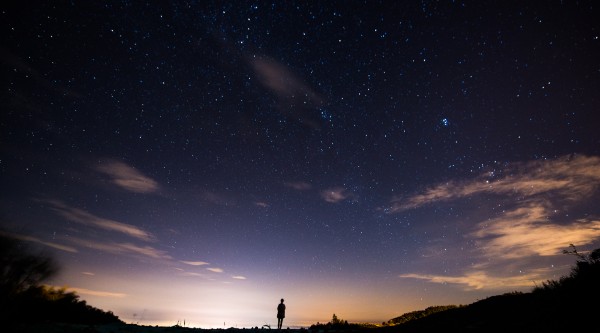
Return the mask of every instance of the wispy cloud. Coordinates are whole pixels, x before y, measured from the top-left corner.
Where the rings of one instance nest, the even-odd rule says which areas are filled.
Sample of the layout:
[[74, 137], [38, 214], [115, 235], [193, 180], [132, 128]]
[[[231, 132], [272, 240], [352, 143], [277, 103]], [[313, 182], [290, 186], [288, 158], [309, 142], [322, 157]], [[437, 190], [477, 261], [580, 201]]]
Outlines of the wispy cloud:
[[495, 195], [498, 202], [506, 202], [504, 210], [497, 216], [478, 223], [467, 236], [478, 244], [478, 248], [490, 257], [509, 259], [533, 256], [550, 256], [559, 254], [572, 243], [581, 246], [589, 244], [600, 237], [600, 220], [591, 218], [577, 219], [558, 224], [554, 207], [559, 206], [565, 209], [592, 195], [600, 186], [600, 157], [574, 156], [576, 157], [564, 157], [554, 160], [519, 163], [499, 171], [505, 176], [490, 179], [490, 175], [481, 175], [472, 181], [450, 182], [431, 187], [423, 193], [415, 195], [404, 200], [394, 201], [391, 212], [398, 212], [436, 202], [454, 200], [464, 197], [484, 194]]
[[321, 196], [326, 202], [333, 203], [337, 203], [345, 200], [351, 197], [352, 197], [352, 193], [343, 188], [339, 187], [333, 187], [335, 188], [331, 188], [321, 191]]
[[[189, 272], [182, 269], [176, 269], [181, 272], [178, 274], [182, 276], [196, 277], [200, 277], [204, 278], [208, 280], [214, 280], [214, 275], [209, 273], [205, 274], [197, 272]], [[210, 264], [203, 261], [179, 261], [192, 266], [204, 266]], [[215, 273], [222, 273], [225, 271], [221, 268], [215, 267], [206, 267], [205, 269], [210, 272]], [[247, 278], [241, 275], [234, 275], [230, 277], [235, 280], [246, 280]], [[225, 282], [227, 281], [222, 281]]]
[[42, 240], [33, 236], [10, 233], [0, 232], [0, 235], [3, 235], [20, 240], [32, 242], [40, 244], [53, 248], [64, 251], [73, 253], [77, 253], [78, 251], [77, 249], [70, 246], [68, 246], [54, 242], [50, 242]]
[[219, 273], [223, 273], [223, 269], [219, 268], [205, 268], [208, 270], [212, 272]]
[[[531, 269], [530, 263], [544, 257], [558, 256], [573, 243], [579, 247], [592, 244], [600, 238], [600, 219], [588, 216], [579, 218], [574, 215], [570, 217], [560, 213], [562, 209], [568, 211], [590, 198], [600, 187], [600, 157], [571, 156], [556, 159], [513, 164], [495, 172], [480, 175], [471, 180], [453, 181], [433, 186], [422, 192], [405, 198], [394, 198], [388, 212], [397, 213], [440, 202], [447, 202], [473, 196], [493, 196], [494, 201], [502, 205], [502, 210], [493, 212], [493, 216], [467, 226], [464, 236], [468, 242], [475, 245], [470, 255], [474, 270], [465, 272], [463, 276], [447, 276], [431, 274], [404, 274], [399, 277], [421, 279], [436, 283], [463, 285], [466, 289], [499, 288], [532, 286], [532, 281], [547, 280], [550, 273], [548, 268]], [[527, 274], [520, 269], [503, 270], [513, 273], [503, 273], [502, 267], [529, 267]]]
[[124, 293], [120, 293], [103, 291], [92, 290], [83, 288], [67, 288], [67, 290], [76, 292], [78, 294], [82, 295], [86, 295], [102, 297], [119, 298], [123, 298], [127, 296], [128, 295]]
[[491, 290], [498, 289], [523, 288], [532, 287], [533, 281], [538, 281], [542, 279], [546, 272], [539, 272], [535, 271], [527, 274], [522, 274], [515, 276], [493, 276], [484, 271], [477, 270], [468, 272], [461, 276], [450, 276], [419, 274], [402, 274], [398, 276], [401, 278], [410, 278], [428, 281], [428, 282], [440, 284], [451, 284], [463, 286], [465, 290], [474, 290], [487, 289]]
[[[588, 196], [600, 186], [600, 157], [577, 156], [571, 157], [566, 156], [555, 160], [548, 160], [513, 164], [494, 174], [486, 173], [479, 176], [472, 180], [460, 181], [451, 181], [433, 186], [418, 194], [405, 198], [393, 198], [388, 212], [395, 213], [420, 207], [424, 205], [442, 201], [448, 201], [478, 194], [513, 195], [530, 197], [545, 194], [553, 194], [564, 200], [575, 201]], [[498, 177], [497, 174], [504, 175]]]
[[138, 227], [112, 220], [96, 216], [86, 211], [76, 208], [71, 207], [57, 200], [48, 200], [46, 202], [52, 205], [52, 209], [60, 215], [73, 222], [95, 227], [106, 230], [118, 232], [145, 241], [152, 241], [154, 238], [152, 234]]
[[202, 277], [205, 275], [200, 273], [194, 272], [183, 272], [179, 275], [184, 276], [201, 277]]
[[255, 205], [259, 207], [265, 208], [269, 207], [269, 204], [265, 202], [259, 201], [261, 202], [255, 202]]
[[99, 172], [109, 176], [112, 183], [128, 191], [138, 193], [148, 193], [157, 192], [160, 188], [158, 183], [154, 180], [146, 176], [134, 168], [122, 162], [116, 161], [109, 161], [101, 164], [94, 169]]
[[150, 246], [140, 246], [130, 243], [102, 242], [87, 240], [71, 237], [71, 241], [80, 246], [89, 248], [114, 254], [146, 257], [154, 259], [163, 259], [170, 260], [173, 258], [165, 251], [163, 251]]
[[181, 262], [188, 265], [197, 266], [207, 265], [209, 264], [208, 262], [200, 261], [179, 261]]
[[159, 250], [153, 247], [149, 246], [140, 246], [130, 243], [120, 243], [116, 245], [121, 249], [134, 254], [137, 254], [157, 259], [172, 259], [165, 251]]
[[284, 183], [285, 186], [301, 191], [308, 190], [312, 188], [312, 185], [306, 182], [300, 182], [288, 182]]
[[323, 99], [307, 84], [301, 79], [290, 71], [288, 67], [273, 59], [257, 56], [250, 58], [250, 63], [262, 85], [274, 94], [277, 98], [279, 102], [279, 110], [287, 116], [313, 128], [319, 128], [318, 118], [309, 116], [309, 108], [317, 108], [323, 104]]
[[551, 223], [550, 213], [545, 206], [534, 203], [505, 212], [501, 217], [479, 223], [477, 230], [468, 235], [477, 241], [481, 250], [489, 257], [508, 259], [513, 259], [535, 255], [542, 256], [558, 255], [571, 244], [582, 246], [588, 245], [600, 237], [600, 220], [587, 220], [581, 219], [565, 225]]

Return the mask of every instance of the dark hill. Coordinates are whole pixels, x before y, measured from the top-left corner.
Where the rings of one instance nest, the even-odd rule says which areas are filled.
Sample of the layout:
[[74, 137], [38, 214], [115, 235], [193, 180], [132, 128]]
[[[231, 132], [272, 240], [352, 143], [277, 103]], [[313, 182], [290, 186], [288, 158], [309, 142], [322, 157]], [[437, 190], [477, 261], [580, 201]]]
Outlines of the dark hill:
[[310, 331], [315, 332], [406, 333], [447, 332], [508, 332], [512, 333], [525, 332], [580, 332], [595, 331], [590, 329], [597, 326], [597, 320], [600, 298], [600, 249], [596, 249], [588, 255], [581, 255], [573, 246], [572, 250], [564, 253], [576, 256], [577, 260], [569, 275], [557, 281], [551, 280], [545, 282], [528, 293], [516, 292], [493, 296], [468, 305], [460, 306], [451, 305], [443, 306], [433, 306], [421, 311], [414, 311], [389, 320], [386, 326], [374, 328], [366, 325], [348, 323], [339, 319], [334, 315], [332, 321], [326, 324], [312, 325]]
[[596, 249], [588, 256], [581, 255], [575, 250], [566, 253], [577, 255], [578, 260], [570, 275], [562, 278], [558, 281], [547, 281], [540, 287], [534, 288], [530, 293], [511, 293], [489, 297], [466, 306], [462, 306], [432, 313], [422, 318], [412, 320], [398, 325], [381, 328], [383, 331], [407, 333], [418, 332], [516, 332], [552, 332], [587, 331], [592, 327], [597, 327], [597, 319], [600, 297], [600, 249]]

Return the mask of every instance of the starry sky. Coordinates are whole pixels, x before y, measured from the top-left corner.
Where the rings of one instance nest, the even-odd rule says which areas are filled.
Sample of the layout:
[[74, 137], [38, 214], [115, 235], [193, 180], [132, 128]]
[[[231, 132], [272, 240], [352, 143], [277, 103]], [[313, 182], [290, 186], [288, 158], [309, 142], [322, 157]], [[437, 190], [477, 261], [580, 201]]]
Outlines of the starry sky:
[[10, 1], [0, 4], [0, 66], [2, 82], [0, 128], [0, 214], [3, 234], [25, 241], [31, 248], [56, 258], [62, 270], [47, 284], [76, 291], [88, 304], [114, 313], [128, 323], [169, 326], [185, 320], [187, 326], [206, 328], [276, 326], [276, 306], [283, 297], [288, 308], [283, 327], [299, 327], [330, 320], [333, 314], [351, 322], [379, 322], [433, 305], [468, 304], [487, 297], [513, 291], [529, 291], [537, 284], [566, 275], [576, 259], [561, 252], [573, 244], [581, 253], [600, 247], [600, 4], [594, 1], [201, 1], [50, 1], [29, 3]]

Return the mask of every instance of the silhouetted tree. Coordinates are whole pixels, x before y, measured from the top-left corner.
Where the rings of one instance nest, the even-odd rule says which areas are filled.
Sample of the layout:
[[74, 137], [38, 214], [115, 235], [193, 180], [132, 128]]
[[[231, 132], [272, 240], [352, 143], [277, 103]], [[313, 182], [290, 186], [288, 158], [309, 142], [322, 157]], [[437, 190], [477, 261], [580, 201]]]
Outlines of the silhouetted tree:
[[21, 311], [19, 311], [27, 296], [26, 292], [33, 288], [37, 287], [40, 283], [53, 275], [58, 271], [58, 267], [54, 260], [49, 257], [41, 255], [33, 255], [25, 243], [0, 233], [0, 320], [5, 321], [16, 321]]
[[587, 255], [579, 253], [572, 243], [569, 250], [564, 250], [563, 253], [570, 255], [574, 255], [577, 259], [575, 266], [572, 269], [570, 274], [559, 279], [558, 281], [554, 280], [550, 280], [543, 282], [541, 287], [537, 287], [532, 290], [535, 293], [554, 291], [559, 293], [572, 295], [574, 290], [578, 291], [577, 295], [588, 296], [594, 294], [598, 294], [600, 287], [600, 248], [593, 250]]
[[338, 318], [335, 313], [334, 313], [332, 317], [332, 319], [330, 323], [333, 325], [337, 325], [341, 324], [342, 321], [339, 319]]
[[88, 324], [95, 324], [121, 322], [112, 312], [106, 312], [88, 305], [73, 292], [68, 292], [64, 289], [56, 289], [42, 285], [41, 283], [58, 272], [58, 265], [51, 257], [31, 254], [31, 250], [22, 242], [4, 235], [0, 232], [0, 323], [6, 323], [12, 325], [19, 323], [54, 322]]
[[42, 255], [35, 255], [31, 254], [31, 250], [22, 242], [4, 235], [0, 234], [0, 296], [3, 300], [3, 303], [9, 301], [16, 295], [23, 292], [32, 287], [37, 286], [43, 281], [54, 275], [58, 270], [58, 266], [52, 258]]

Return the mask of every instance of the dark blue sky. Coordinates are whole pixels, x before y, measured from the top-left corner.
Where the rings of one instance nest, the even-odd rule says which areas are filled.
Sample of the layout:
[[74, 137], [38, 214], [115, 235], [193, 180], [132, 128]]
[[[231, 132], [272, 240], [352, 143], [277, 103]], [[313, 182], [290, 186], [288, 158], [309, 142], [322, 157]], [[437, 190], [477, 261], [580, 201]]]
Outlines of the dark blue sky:
[[2, 111], [0, 121], [0, 202], [3, 231], [57, 257], [63, 268], [51, 285], [71, 287], [93, 306], [112, 311], [127, 322], [174, 325], [180, 318], [197, 327], [261, 326], [275, 321], [276, 307], [283, 296], [290, 310], [283, 326], [301, 326], [329, 320], [333, 313], [346, 320], [378, 322], [433, 305], [466, 304], [484, 297], [517, 290], [528, 291], [536, 283], [566, 275], [574, 259], [561, 253], [572, 243], [583, 252], [600, 246], [600, 211], [597, 205], [600, 181], [600, 61], [600, 11], [595, 1], [470, 1], [188, 2], [158, 3], [137, 1], [8, 3], [1, 4]]

